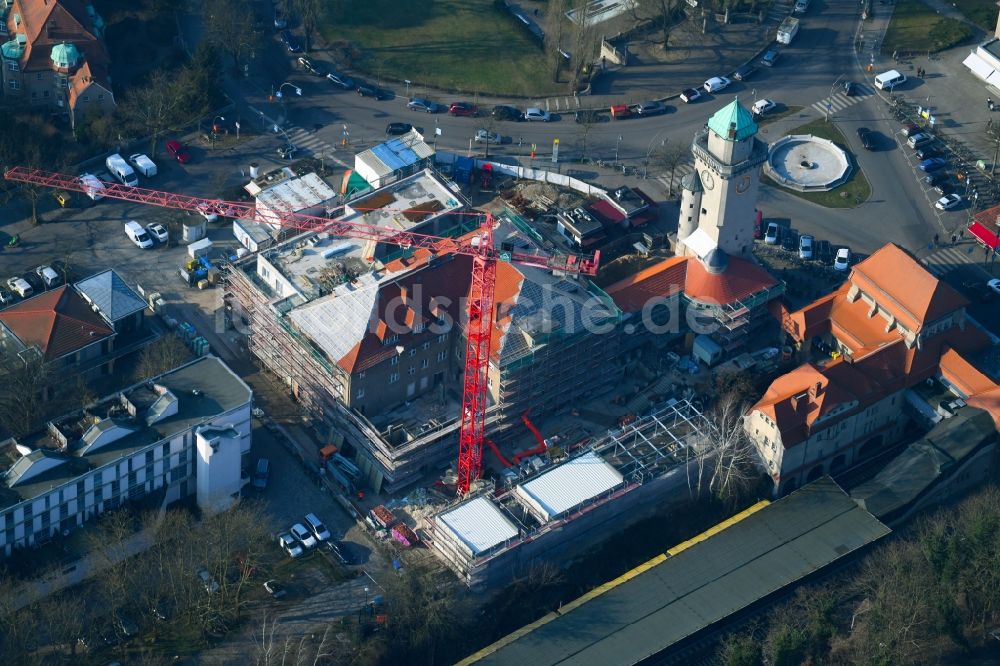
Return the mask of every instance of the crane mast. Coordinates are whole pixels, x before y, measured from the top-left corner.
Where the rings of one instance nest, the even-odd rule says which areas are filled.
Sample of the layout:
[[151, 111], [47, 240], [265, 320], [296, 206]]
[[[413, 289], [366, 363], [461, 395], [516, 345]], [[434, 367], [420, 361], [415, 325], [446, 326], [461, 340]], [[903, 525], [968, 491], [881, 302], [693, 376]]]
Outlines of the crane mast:
[[[270, 210], [267, 222], [302, 231], [323, 231], [334, 235], [375, 241], [407, 248], [424, 248], [443, 253], [463, 254], [473, 258], [468, 306], [459, 452], [457, 464], [457, 493], [467, 495], [473, 482], [480, 477], [488, 401], [488, 375], [494, 319], [494, 305], [497, 262], [502, 260], [543, 269], [573, 274], [595, 275], [599, 264], [599, 252], [592, 258], [581, 258], [576, 256], [518, 252], [511, 248], [499, 253], [494, 245], [494, 220], [491, 214], [474, 213], [484, 218], [477, 234], [460, 238], [448, 238], [371, 225], [354, 221]], [[100, 194], [104, 197], [174, 209], [254, 221], [260, 217], [254, 204], [196, 197], [101, 181]], [[92, 189], [78, 177], [23, 167], [13, 167], [5, 171], [4, 178], [11, 181], [86, 193]]]

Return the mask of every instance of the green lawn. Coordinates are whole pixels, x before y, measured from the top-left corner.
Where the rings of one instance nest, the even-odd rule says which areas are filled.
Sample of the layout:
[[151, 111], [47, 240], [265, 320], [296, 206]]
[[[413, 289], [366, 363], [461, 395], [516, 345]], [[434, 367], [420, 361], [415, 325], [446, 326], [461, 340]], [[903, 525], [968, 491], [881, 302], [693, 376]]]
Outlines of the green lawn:
[[545, 66], [545, 60], [538, 44], [509, 14], [496, 8], [492, 0], [423, 0], [418, 3], [408, 0], [367, 0], [359, 3], [330, 3], [321, 30], [326, 41], [353, 60], [352, 65], [366, 72], [374, 79], [411, 80], [415, 86], [425, 85], [467, 93], [471, 97], [477, 92], [527, 96], [567, 91], [568, 83], [553, 84]]
[[[935, 11], [920, 0], [898, 0], [888, 29], [882, 44], [882, 54], [890, 54], [897, 50], [903, 52], [936, 52], [958, 44], [972, 37], [973, 31], [971, 27], [955, 19], [941, 17]], [[984, 0], [964, 0], [970, 4], [978, 4]], [[997, 15], [994, 8], [993, 16]]]
[[853, 208], [868, 199], [871, 194], [871, 187], [853, 156], [843, 135], [833, 124], [822, 119], [818, 119], [789, 131], [789, 135], [811, 135], [832, 141], [847, 152], [853, 163], [854, 169], [850, 178], [846, 183], [828, 192], [801, 192], [783, 187], [765, 176], [762, 180], [770, 186], [780, 188], [796, 196], [828, 208]]
[[953, 3], [956, 7], [964, 16], [984, 30], [991, 33], [996, 27], [998, 15], [998, 8], [996, 4], [993, 0], [954, 0]]

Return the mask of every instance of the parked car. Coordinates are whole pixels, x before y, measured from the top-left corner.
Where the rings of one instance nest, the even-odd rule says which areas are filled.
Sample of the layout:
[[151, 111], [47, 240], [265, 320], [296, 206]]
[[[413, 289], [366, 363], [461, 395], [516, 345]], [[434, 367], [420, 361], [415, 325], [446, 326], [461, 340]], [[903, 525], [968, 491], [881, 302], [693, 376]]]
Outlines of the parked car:
[[745, 81], [759, 69], [756, 65], [748, 63], [742, 66], [735, 71], [732, 78], [737, 81]]
[[492, 116], [498, 120], [506, 120], [519, 121], [524, 120], [524, 116], [522, 112], [515, 107], [507, 105], [496, 105], [492, 111]]
[[753, 105], [751, 109], [753, 115], [758, 116], [763, 115], [776, 108], [777, 105], [771, 100], [764, 98], [756, 101]]
[[385, 134], [391, 136], [396, 136], [404, 134], [410, 131], [413, 127], [410, 123], [398, 122], [389, 122], [386, 127]]
[[950, 182], [946, 181], [942, 181], [933, 187], [934, 191], [943, 196], [951, 193], [954, 188]]
[[608, 118], [599, 111], [593, 110], [582, 110], [575, 112], [574, 117], [575, 122], [581, 124], [589, 124], [602, 122]]
[[525, 121], [531, 121], [550, 122], [552, 118], [550, 113], [538, 107], [528, 107], [524, 114]]
[[297, 60], [300, 65], [315, 76], [326, 77], [328, 72], [328, 69], [326, 65], [320, 62], [314, 61], [301, 55]]
[[277, 539], [280, 546], [290, 557], [295, 558], [300, 556], [305, 552], [303, 547], [290, 533], [282, 533], [278, 535]]
[[919, 162], [918, 167], [921, 171], [927, 172], [931, 172], [939, 170], [946, 166], [947, 162], [944, 158], [936, 157], [923, 160]]
[[937, 157], [941, 156], [940, 151], [933, 147], [925, 147], [917, 150], [915, 154], [918, 160], [922, 160], [927, 159], [933, 157]]
[[297, 37], [287, 30], [283, 30], [280, 34], [280, 38], [282, 42], [290, 53], [297, 53], [301, 51], [302, 47]]
[[705, 81], [703, 85], [704, 90], [709, 93], [713, 93], [721, 91], [726, 88], [731, 84], [731, 80], [727, 77], [720, 76], [716, 77], [713, 77]]
[[961, 204], [962, 200], [961, 195], [954, 193], [948, 194], [938, 199], [935, 203], [935, 208], [944, 211], [954, 208]]
[[181, 142], [174, 140], [166, 141], [165, 148], [168, 154], [181, 164], [187, 164], [190, 160], [190, 156]]
[[915, 134], [920, 133], [920, 127], [911, 121], [907, 121], [902, 124], [901, 134], [902, 132], [903, 136], [908, 138]]
[[332, 71], [326, 74], [326, 78], [334, 84], [344, 89], [351, 89], [355, 87], [354, 80], [345, 75]]
[[296, 523], [290, 528], [290, 532], [295, 539], [296, 539], [307, 549], [315, 547], [317, 543], [316, 539], [310, 531], [300, 523]]
[[761, 59], [761, 64], [768, 67], [773, 67], [780, 56], [781, 51], [779, 46], [775, 45], [764, 54]]
[[799, 258], [803, 260], [812, 260], [814, 251], [814, 237], [808, 234], [804, 234], [799, 237]]
[[864, 148], [869, 151], [874, 149], [874, 143], [871, 130], [866, 127], [860, 127], [857, 131], [858, 136]]
[[146, 224], [146, 229], [150, 236], [160, 243], [167, 243], [169, 239], [169, 235], [166, 229], [160, 224], [155, 222]]
[[918, 133], [911, 135], [908, 139], [907, 144], [910, 148], [915, 149], [919, 148], [934, 141], [934, 137], [928, 134], [922, 133]]
[[477, 105], [467, 102], [454, 102], [449, 107], [448, 111], [450, 115], [457, 116], [473, 117], [478, 115], [479, 110]]
[[8, 279], [6, 282], [8, 289], [22, 298], [28, 298], [33, 295], [34, 291], [30, 284], [22, 277], [15, 276]]
[[837, 250], [834, 262], [834, 269], [838, 271], [847, 271], [850, 265], [851, 257], [849, 248], [843, 247]]
[[933, 173], [923, 178], [924, 184], [933, 187], [938, 185], [944, 182], [948, 179], [948, 175], [946, 173], [939, 171], [940, 172]]
[[767, 227], [764, 238], [765, 244], [772, 245], [776, 245], [779, 243], [780, 235], [780, 226], [775, 222], [770, 222]]
[[306, 525], [319, 542], [327, 541], [331, 538], [331, 534], [329, 531], [319, 518], [313, 513], [305, 514], [304, 520]]
[[489, 131], [485, 129], [480, 129], [476, 133], [474, 139], [476, 143], [502, 144], [503, 137], [498, 133]]
[[51, 267], [47, 265], [42, 265], [35, 268], [34, 271], [35, 276], [40, 280], [44, 288], [51, 288], [59, 285], [62, 280], [60, 275]]
[[266, 591], [275, 599], [280, 599], [286, 596], [287, 592], [286, 588], [277, 581], [272, 579], [265, 582], [263, 585]]
[[254, 488], [261, 491], [265, 490], [267, 486], [269, 478], [269, 459], [263, 457], [258, 459], [252, 483]]
[[438, 104], [423, 98], [413, 97], [407, 102], [407, 108], [414, 111], [420, 111], [428, 113], [437, 113], [442, 108]]
[[361, 97], [372, 97], [378, 100], [382, 100], [385, 96], [384, 91], [377, 87], [367, 83], [362, 82], [357, 84], [356, 91]]
[[201, 582], [203, 587], [208, 594], [214, 594], [220, 590], [220, 586], [218, 582], [213, 579], [207, 569], [203, 568], [199, 568], [195, 573], [198, 578]]
[[842, 86], [843, 92], [845, 96], [854, 96], [857, 90], [857, 86], [854, 82], [850, 81], [845, 81]]
[[212, 223], [218, 221], [219, 217], [217, 213], [213, 212], [212, 208], [206, 204], [202, 204], [198, 206], [198, 212], [207, 222]]
[[138, 222], [133, 220], [125, 222], [124, 229], [126, 235], [135, 245], [141, 249], [146, 249], [150, 248], [154, 245], [153, 241], [148, 234]]
[[995, 293], [1000, 294], [1000, 279], [996, 278], [992, 278], [987, 282], [987, 286]]
[[642, 117], [665, 114], [667, 111], [667, 107], [663, 102], [657, 101], [646, 101], [638, 104], [635, 108], [636, 114]]
[[0, 306], [4, 306], [12, 304], [15, 300], [14, 296], [11, 292], [6, 290], [7, 289], [0, 288]]
[[701, 97], [701, 92], [694, 88], [684, 90], [680, 95], [680, 99], [686, 103], [691, 103], [697, 100]]

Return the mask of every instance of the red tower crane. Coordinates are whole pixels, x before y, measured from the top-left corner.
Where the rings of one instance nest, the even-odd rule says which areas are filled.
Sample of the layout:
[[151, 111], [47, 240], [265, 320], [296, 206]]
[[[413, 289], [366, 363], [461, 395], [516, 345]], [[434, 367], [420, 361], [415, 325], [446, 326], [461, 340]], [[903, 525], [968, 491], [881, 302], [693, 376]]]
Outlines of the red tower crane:
[[[599, 252], [592, 258], [519, 252], [494, 246], [494, 221], [492, 215], [475, 213], [483, 218], [477, 234], [458, 238], [447, 238], [348, 221], [289, 212], [269, 212], [268, 222], [303, 231], [324, 231], [333, 235], [374, 241], [409, 248], [426, 248], [434, 251], [472, 256], [473, 264], [470, 291], [457, 476], [457, 490], [460, 495], [466, 494], [481, 471], [487, 407], [487, 372], [489, 363], [497, 260], [572, 274], [595, 275], [599, 261]], [[104, 197], [175, 209], [254, 221], [258, 217], [254, 203], [223, 201], [177, 194], [103, 181], [100, 193]], [[87, 193], [93, 188], [77, 177], [23, 167], [13, 167], [4, 172], [6, 180]]]

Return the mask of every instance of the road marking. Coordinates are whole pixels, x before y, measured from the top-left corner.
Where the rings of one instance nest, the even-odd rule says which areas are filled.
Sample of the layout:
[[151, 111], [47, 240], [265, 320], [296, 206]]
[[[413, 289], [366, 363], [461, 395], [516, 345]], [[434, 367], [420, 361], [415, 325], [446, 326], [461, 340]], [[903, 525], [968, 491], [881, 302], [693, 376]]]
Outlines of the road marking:
[[925, 257], [921, 261], [930, 272], [938, 276], [942, 276], [964, 265], [972, 265], [978, 267], [978, 263], [975, 257], [981, 256], [981, 252], [977, 253], [979, 246], [974, 243], [938, 249]]
[[285, 131], [292, 144], [301, 151], [306, 151], [310, 153], [315, 157], [321, 157], [335, 162], [345, 168], [350, 168], [350, 165], [335, 156], [336, 148], [330, 144], [316, 136], [316, 134], [307, 131], [297, 126], [291, 126]]
[[873, 95], [874, 90], [862, 84], [855, 84], [855, 94], [852, 96], [847, 96], [843, 92], [839, 92], [827, 98], [825, 98], [811, 105], [811, 108], [824, 115], [827, 111], [827, 104], [830, 103], [830, 110], [835, 113], [850, 107]]

